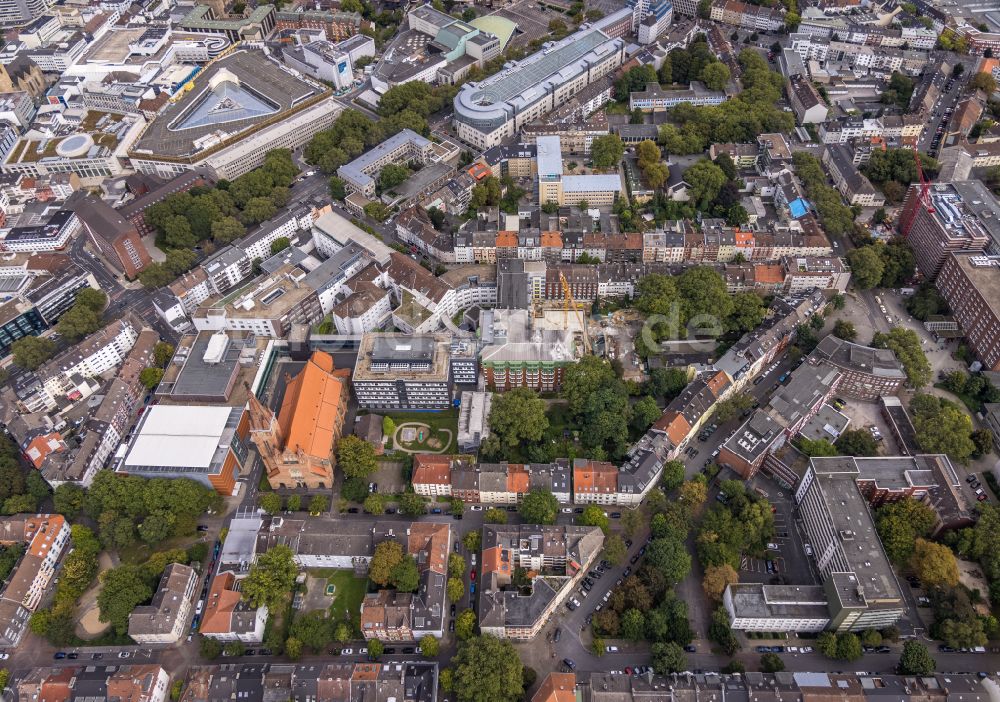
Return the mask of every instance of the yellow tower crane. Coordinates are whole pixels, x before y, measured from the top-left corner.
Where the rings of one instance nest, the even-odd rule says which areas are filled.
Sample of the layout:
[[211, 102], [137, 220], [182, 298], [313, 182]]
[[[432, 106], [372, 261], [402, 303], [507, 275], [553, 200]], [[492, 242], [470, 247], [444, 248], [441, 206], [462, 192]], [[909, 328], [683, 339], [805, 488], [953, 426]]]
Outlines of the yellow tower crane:
[[592, 353], [586, 321], [577, 304], [573, 299], [570, 287], [564, 275], [561, 271], [559, 277], [564, 294], [564, 328], [568, 328], [568, 315], [570, 308], [572, 308], [581, 327], [584, 350], [584, 352], [588, 354]]

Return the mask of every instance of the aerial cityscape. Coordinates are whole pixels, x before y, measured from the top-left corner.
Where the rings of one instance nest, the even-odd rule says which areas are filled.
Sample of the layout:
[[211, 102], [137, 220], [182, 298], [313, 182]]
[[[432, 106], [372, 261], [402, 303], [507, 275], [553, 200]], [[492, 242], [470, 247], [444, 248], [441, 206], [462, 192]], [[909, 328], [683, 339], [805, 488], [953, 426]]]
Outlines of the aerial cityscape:
[[1000, 2], [988, 0], [157, 0], [0, 0], [0, 702], [1000, 702]]

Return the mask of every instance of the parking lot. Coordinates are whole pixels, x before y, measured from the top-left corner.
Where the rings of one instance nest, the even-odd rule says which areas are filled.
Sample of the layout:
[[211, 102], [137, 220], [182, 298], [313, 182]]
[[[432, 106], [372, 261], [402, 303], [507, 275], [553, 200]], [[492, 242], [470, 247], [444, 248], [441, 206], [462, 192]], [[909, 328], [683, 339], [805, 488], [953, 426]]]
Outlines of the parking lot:
[[551, 19], [559, 18], [568, 23], [568, 19], [560, 12], [539, 9], [537, 1], [531, 0], [520, 0], [492, 14], [509, 19], [518, 26], [510, 42], [510, 46], [516, 46], [527, 49], [529, 44], [534, 40], [544, 38], [549, 35], [548, 23]]
[[769, 501], [774, 509], [775, 535], [772, 542], [779, 548], [768, 553], [774, 568], [773, 572], [768, 571], [766, 560], [744, 554], [741, 558], [740, 571], [740, 581], [751, 583], [810, 585], [819, 583], [811, 557], [806, 556], [801, 528], [795, 521], [795, 508], [793, 495], [769, 478], [759, 475], [751, 481], [751, 488]]

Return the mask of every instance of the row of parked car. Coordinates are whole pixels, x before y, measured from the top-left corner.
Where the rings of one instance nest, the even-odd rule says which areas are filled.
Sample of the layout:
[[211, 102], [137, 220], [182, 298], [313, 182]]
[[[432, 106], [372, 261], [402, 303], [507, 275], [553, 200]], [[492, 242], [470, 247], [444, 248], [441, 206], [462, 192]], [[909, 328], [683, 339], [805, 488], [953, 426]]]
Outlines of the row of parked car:
[[807, 646], [802, 647], [790, 646], [757, 646], [756, 651], [761, 654], [768, 653], [812, 653], [814, 648]]

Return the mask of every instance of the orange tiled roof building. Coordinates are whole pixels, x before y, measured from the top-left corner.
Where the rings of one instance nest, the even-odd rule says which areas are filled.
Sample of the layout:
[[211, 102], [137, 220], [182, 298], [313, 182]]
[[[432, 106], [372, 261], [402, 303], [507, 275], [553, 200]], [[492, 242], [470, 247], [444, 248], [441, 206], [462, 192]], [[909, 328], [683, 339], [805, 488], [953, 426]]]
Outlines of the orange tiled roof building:
[[277, 416], [251, 395], [250, 406], [253, 439], [259, 450], [270, 485], [274, 488], [293, 488], [324, 489], [332, 487], [335, 462], [333, 452], [335, 444], [341, 435], [347, 407], [350, 369], [335, 369], [332, 355], [316, 350], [301, 371], [287, 383], [283, 400]]

